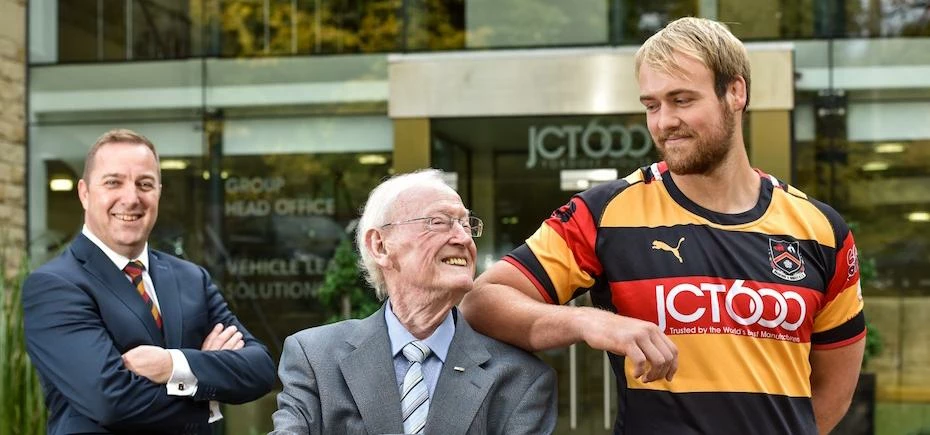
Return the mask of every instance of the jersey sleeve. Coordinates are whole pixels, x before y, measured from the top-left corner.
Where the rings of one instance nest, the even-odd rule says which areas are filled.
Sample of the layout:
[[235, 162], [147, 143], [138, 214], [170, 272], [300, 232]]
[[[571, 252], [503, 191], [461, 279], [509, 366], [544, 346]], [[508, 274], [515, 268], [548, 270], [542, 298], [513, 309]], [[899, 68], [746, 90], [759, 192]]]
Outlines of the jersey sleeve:
[[504, 259], [515, 266], [531, 280], [546, 301], [553, 304], [564, 304], [582, 294], [594, 285], [602, 269], [595, 252], [597, 228], [596, 221], [590, 209], [581, 196], [575, 196], [568, 203], [556, 210], [552, 214], [525, 243], [507, 255]]
[[834, 272], [827, 286], [824, 303], [815, 316], [813, 333], [811, 340], [814, 349], [822, 350], [841, 347], [856, 342], [865, 337], [865, 319], [863, 311], [863, 301], [860, 280], [858, 254], [852, 233], [843, 224], [844, 233], [839, 237], [834, 260], [835, 264]]

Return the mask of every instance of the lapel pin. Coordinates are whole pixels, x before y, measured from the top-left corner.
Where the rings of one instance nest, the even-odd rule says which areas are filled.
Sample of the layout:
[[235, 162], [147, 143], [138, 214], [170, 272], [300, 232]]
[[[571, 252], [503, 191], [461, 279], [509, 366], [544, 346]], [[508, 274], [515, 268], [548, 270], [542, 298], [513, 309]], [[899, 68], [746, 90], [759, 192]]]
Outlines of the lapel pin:
[[454, 366], [453, 369], [454, 371], [463, 372], [466, 370], [462, 367], [458, 366]]

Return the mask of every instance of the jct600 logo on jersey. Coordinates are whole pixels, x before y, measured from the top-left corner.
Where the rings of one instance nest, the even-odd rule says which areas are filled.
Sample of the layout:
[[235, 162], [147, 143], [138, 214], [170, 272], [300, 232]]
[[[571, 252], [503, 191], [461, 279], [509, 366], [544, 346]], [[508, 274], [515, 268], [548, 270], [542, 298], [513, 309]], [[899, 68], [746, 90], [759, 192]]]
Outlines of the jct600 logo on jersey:
[[656, 285], [655, 289], [658, 325], [664, 332], [669, 325], [680, 327], [720, 327], [724, 328], [742, 326], [752, 330], [769, 329], [780, 329], [786, 332], [796, 331], [805, 321], [807, 313], [807, 302], [800, 294], [792, 290], [782, 291], [762, 287], [754, 288], [747, 286], [745, 280], [735, 280], [728, 284], [724, 282], [706, 283], [679, 283], [666, 291], [666, 285]]

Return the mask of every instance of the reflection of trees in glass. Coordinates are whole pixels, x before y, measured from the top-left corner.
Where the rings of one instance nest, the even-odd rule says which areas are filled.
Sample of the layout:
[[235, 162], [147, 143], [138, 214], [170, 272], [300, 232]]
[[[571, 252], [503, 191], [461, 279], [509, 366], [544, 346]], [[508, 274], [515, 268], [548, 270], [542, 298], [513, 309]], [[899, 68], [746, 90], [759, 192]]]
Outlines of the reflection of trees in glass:
[[375, 153], [385, 158], [386, 163], [379, 165], [363, 165], [359, 163], [360, 154], [350, 153], [340, 153], [338, 154], [319, 154], [307, 156], [282, 155], [265, 155], [261, 157], [262, 164], [266, 169], [262, 172], [264, 177], [280, 176], [286, 179], [289, 193], [313, 197], [325, 194], [333, 195], [336, 203], [336, 220], [347, 221], [358, 217], [358, 209], [365, 201], [371, 189], [379, 183], [387, 174], [387, 169], [390, 165], [390, 154]]
[[846, 0], [847, 36], [930, 36], [930, 1], [926, 0]]
[[[229, 56], [244, 56], [320, 53], [347, 53], [399, 51], [404, 49], [403, 31], [407, 31], [407, 47], [414, 49], [446, 49], [464, 47], [464, 21], [462, 17], [463, 0], [428, 0], [410, 1], [405, 12], [403, 0], [221, 0], [218, 7], [210, 7], [211, 0], [192, 0], [191, 10], [196, 22], [215, 27], [222, 41], [221, 54]], [[404, 27], [405, 15], [408, 23]]]
[[733, 34], [743, 40], [752, 39], [798, 38], [812, 37], [814, 30], [814, 0], [784, 0], [753, 3], [753, 7], [747, 7], [746, 2], [739, 0], [720, 0], [718, 4], [717, 19], [728, 24]]
[[408, 0], [407, 19], [407, 37], [405, 50], [436, 50], [459, 49], [465, 46], [464, 18], [465, 0]]
[[918, 36], [930, 36], [930, 0], [780, 0], [776, 2], [760, 2], [759, 7], [747, 8], [742, 0], [719, 0], [718, 19], [730, 24], [735, 34], [741, 38], [785, 38], [828, 37], [833, 31], [837, 37]]
[[607, 17], [601, 16], [591, 17], [597, 22], [589, 23], [581, 23], [573, 22], [573, 18], [565, 9], [571, 7], [568, 2], [529, 0], [469, 0], [469, 17], [470, 23], [468, 39], [468, 46], [474, 48], [488, 47], [553, 45], [570, 38], [569, 34], [577, 30], [577, 27], [602, 27]]
[[344, 28], [344, 17], [332, 8], [331, 1], [317, 5], [303, 5], [299, 3], [277, 1], [269, 2], [266, 11], [264, 2], [252, 0], [234, 0], [221, 3], [218, 22], [223, 44], [222, 54], [245, 57], [266, 54], [355, 51], [357, 39], [348, 29]]
[[699, 16], [697, 1], [667, 0], [637, 0], [626, 2], [625, 25], [625, 31], [622, 37], [624, 41], [633, 41], [640, 42], [644, 41], [670, 22], [678, 18], [688, 16]]

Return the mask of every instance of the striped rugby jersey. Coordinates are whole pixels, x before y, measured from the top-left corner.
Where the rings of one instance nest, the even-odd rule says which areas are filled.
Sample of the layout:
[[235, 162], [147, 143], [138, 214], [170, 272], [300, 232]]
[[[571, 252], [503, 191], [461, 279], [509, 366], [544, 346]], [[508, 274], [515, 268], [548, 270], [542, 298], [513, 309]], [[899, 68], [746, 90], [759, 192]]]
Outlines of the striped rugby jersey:
[[632, 377], [621, 356], [609, 355], [618, 383], [619, 410], [614, 433], [641, 434], [817, 434], [811, 399], [809, 350], [846, 346], [863, 338], [865, 330], [856, 247], [845, 221], [830, 207], [760, 171], [761, 195], [754, 209], [738, 214], [721, 214], [703, 208], [686, 198], [673, 182], [664, 161], [640, 169], [625, 178], [583, 191], [560, 208], [521, 246], [504, 258], [531, 279], [546, 302], [563, 304], [588, 291], [595, 306], [623, 315], [656, 323], [679, 348], [679, 366], [673, 382], [661, 380], [645, 384]]

